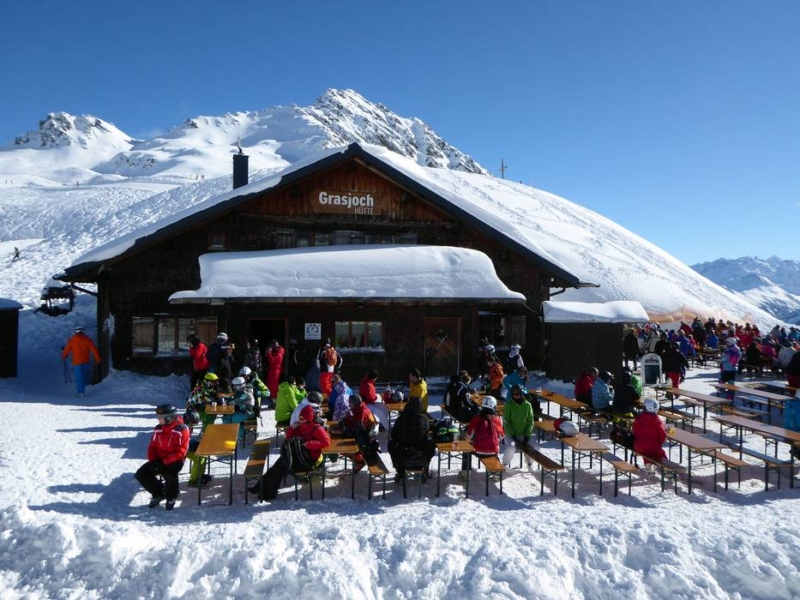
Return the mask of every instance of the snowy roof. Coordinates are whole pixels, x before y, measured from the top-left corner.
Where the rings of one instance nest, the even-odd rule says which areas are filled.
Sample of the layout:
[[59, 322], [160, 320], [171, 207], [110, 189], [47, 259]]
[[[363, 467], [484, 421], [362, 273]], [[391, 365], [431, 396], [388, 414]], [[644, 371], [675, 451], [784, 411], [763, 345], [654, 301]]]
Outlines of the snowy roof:
[[638, 301], [615, 301], [604, 303], [565, 302], [544, 301], [542, 305], [545, 323], [586, 323], [590, 322], [603, 323], [644, 323], [650, 320], [643, 306]]
[[369, 300], [392, 301], [437, 300], [442, 301], [525, 302], [525, 295], [510, 290], [500, 281], [488, 256], [476, 250], [455, 247], [407, 245], [361, 245], [305, 248], [250, 252], [213, 253], [200, 256], [201, 287], [197, 290], [176, 292], [170, 298], [170, 303], [205, 303], [214, 300], [235, 299], [239, 301], [284, 301], [288, 299], [302, 299], [310, 301]]
[[0, 298], [0, 310], [10, 310], [14, 309], [18, 310], [24, 308], [21, 304], [15, 301], [10, 299]]
[[[175, 235], [188, 228], [231, 211], [260, 193], [294, 182], [343, 160], [355, 157], [380, 165], [380, 169], [417, 194], [494, 240], [517, 252], [552, 275], [559, 285], [579, 287], [583, 282], [560, 261], [537, 244], [524, 230], [508, 220], [501, 213], [461, 196], [459, 188], [447, 189], [438, 182], [433, 172], [442, 170], [421, 167], [411, 160], [381, 147], [363, 144], [352, 144], [346, 147], [320, 152], [295, 163], [276, 174], [211, 198], [104, 245], [80, 257], [61, 278], [73, 280], [97, 268], [104, 262], [114, 260]], [[492, 191], [488, 186], [480, 196], [491, 196]], [[493, 178], [483, 177], [489, 184]]]

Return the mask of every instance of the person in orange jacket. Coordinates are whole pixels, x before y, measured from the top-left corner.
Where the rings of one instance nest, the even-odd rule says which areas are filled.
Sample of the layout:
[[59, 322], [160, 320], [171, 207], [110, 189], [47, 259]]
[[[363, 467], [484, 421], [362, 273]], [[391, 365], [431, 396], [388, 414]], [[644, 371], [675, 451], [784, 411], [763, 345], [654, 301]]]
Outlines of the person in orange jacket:
[[72, 363], [75, 376], [76, 392], [76, 397], [84, 397], [86, 382], [91, 373], [91, 356], [93, 356], [96, 364], [100, 365], [100, 355], [98, 350], [93, 341], [86, 335], [84, 327], [77, 327], [74, 334], [63, 349], [62, 354], [62, 359], [66, 361], [70, 354], [72, 355]]

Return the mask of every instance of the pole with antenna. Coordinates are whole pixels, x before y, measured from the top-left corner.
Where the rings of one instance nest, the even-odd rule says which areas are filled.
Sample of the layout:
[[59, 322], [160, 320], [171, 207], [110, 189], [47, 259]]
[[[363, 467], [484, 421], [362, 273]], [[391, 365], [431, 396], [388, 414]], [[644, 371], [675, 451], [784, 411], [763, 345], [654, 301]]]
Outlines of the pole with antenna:
[[504, 162], [504, 159], [501, 158], [501, 165], [499, 170], [500, 170], [502, 180], [503, 179], [505, 179], [505, 172], [508, 167]]

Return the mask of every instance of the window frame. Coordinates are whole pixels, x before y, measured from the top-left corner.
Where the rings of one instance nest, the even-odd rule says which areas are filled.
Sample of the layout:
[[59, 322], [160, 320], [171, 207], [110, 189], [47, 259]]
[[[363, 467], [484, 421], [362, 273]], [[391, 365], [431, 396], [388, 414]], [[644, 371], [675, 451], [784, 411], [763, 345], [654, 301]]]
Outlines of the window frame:
[[[337, 348], [343, 353], [360, 353], [385, 352], [385, 323], [380, 320], [353, 319], [349, 320], [338, 320], [334, 322], [335, 342]], [[367, 343], [363, 345], [350, 345], [358, 338]], [[346, 329], [346, 343], [343, 338], [344, 333]]]

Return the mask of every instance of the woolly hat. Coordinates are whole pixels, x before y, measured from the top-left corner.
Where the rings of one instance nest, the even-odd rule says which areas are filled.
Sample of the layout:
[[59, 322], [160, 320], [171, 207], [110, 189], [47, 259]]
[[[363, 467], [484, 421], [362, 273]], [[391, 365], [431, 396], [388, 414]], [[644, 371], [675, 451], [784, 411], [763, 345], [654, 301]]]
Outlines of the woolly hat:
[[310, 405], [306, 405], [300, 412], [299, 416], [300, 420], [310, 422], [314, 420], [315, 416], [314, 412], [314, 408]]

